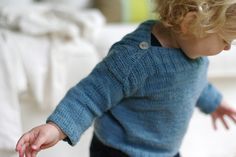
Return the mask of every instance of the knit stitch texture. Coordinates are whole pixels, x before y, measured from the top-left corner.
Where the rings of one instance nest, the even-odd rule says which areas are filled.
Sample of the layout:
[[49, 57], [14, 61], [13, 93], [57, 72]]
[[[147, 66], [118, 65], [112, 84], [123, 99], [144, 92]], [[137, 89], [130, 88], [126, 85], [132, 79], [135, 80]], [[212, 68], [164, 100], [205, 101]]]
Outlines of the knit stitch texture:
[[114, 44], [111, 48], [108, 55], [99, 63], [89, 75], [68, 91], [68, 92], [47, 121], [52, 121], [58, 125], [68, 137], [66, 140], [73, 146], [77, 143], [82, 133], [90, 126], [94, 123], [95, 135], [105, 144], [120, 150], [132, 157], [172, 157], [178, 153], [182, 140], [185, 134], [195, 106], [199, 107], [204, 113], [211, 113], [217, 108], [222, 98], [221, 94], [207, 81], [207, 75], [208, 61], [207, 57], [200, 57], [196, 59], [191, 59], [187, 57], [181, 49], [171, 48], [165, 48], [151, 45], [151, 30], [156, 21], [145, 21], [133, 32], [127, 35], [120, 41]]

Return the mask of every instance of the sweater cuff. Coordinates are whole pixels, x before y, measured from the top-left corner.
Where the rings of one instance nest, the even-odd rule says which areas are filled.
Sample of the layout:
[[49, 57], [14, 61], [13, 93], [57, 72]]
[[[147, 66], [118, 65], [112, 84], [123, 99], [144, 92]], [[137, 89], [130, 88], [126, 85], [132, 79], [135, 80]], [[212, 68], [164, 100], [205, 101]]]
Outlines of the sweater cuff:
[[81, 134], [82, 134], [82, 130], [80, 128], [76, 128], [76, 129], [72, 126], [76, 126], [73, 121], [74, 120], [70, 119], [70, 116], [64, 114], [66, 113], [61, 111], [64, 109], [60, 109], [65, 106], [61, 106], [51, 114], [46, 121], [48, 124], [48, 122], [52, 122], [56, 124], [62, 131], [67, 137], [64, 139], [62, 140], [68, 142], [69, 144], [73, 146], [77, 143], [79, 139]]
[[206, 88], [205, 88], [201, 94], [201, 95], [198, 100], [197, 105], [197, 107], [199, 107], [201, 111], [208, 114], [209, 113], [211, 113], [215, 111], [218, 106], [219, 106], [221, 102], [223, 97], [221, 93], [213, 86], [210, 84], [208, 84]]

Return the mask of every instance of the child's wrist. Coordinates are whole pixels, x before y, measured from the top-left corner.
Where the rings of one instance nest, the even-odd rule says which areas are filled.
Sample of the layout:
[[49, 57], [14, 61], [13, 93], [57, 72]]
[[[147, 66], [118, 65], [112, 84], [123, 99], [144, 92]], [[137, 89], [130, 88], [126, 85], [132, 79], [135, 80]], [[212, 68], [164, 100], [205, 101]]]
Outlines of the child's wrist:
[[58, 131], [59, 133], [59, 139], [62, 140], [66, 138], [66, 134], [58, 127], [60, 126], [58, 126], [54, 123], [49, 121], [49, 122], [46, 123], [48, 124], [55, 127]]

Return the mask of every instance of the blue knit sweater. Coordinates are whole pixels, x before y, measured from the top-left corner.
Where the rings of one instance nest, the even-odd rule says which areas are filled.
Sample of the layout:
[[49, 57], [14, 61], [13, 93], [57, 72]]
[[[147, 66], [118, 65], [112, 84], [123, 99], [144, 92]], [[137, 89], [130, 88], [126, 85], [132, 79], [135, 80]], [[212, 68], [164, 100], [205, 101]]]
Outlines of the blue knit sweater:
[[151, 30], [156, 21], [146, 21], [139, 26], [135, 31], [127, 35], [120, 41], [114, 44], [111, 48], [108, 55], [99, 63], [89, 75], [72, 88], [71, 88], [52, 114], [47, 121], [51, 121], [57, 124], [63, 131], [68, 136], [67, 140], [71, 145], [75, 145], [78, 141], [82, 133], [94, 122], [95, 135], [105, 144], [120, 150], [132, 157], [172, 157], [178, 152], [183, 138], [185, 134], [195, 106], [198, 106], [203, 112], [208, 113], [214, 111], [219, 104], [222, 98], [221, 94], [211, 85], [207, 81], [208, 58], [202, 57], [193, 60], [187, 57], [181, 49], [167, 48], [151, 46]]

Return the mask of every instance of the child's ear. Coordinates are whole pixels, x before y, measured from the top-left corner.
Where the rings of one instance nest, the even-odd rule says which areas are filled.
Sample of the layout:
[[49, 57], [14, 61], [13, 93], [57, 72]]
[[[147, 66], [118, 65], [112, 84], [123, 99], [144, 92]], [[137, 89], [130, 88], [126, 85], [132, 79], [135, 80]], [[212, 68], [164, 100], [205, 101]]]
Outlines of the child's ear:
[[192, 12], [188, 12], [184, 17], [180, 25], [181, 31], [183, 34], [187, 33], [189, 30], [191, 24], [194, 20], [196, 17], [196, 15], [197, 13], [193, 11]]

